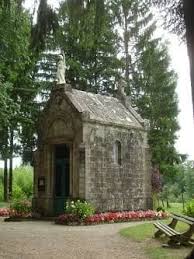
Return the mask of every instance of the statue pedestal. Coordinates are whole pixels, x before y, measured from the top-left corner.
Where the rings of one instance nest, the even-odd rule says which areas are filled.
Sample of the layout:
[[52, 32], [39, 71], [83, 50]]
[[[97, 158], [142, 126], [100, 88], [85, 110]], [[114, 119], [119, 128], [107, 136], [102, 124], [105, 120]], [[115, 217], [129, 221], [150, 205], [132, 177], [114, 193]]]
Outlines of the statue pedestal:
[[52, 89], [52, 91], [62, 90], [65, 91], [70, 91], [71, 93], [72, 89], [71, 85], [66, 83], [62, 84], [58, 84], [56, 82]]

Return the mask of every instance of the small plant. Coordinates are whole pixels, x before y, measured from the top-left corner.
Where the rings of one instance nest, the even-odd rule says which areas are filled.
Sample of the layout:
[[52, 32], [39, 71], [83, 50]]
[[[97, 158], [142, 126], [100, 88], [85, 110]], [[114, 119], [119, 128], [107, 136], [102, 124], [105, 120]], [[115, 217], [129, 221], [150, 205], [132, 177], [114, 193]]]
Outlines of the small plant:
[[185, 211], [184, 211], [187, 216], [194, 217], [194, 199], [193, 199], [189, 201], [186, 205]]
[[156, 210], [158, 213], [160, 211], [165, 212], [165, 209], [163, 207], [159, 206]]
[[11, 216], [27, 216], [31, 213], [32, 205], [30, 201], [28, 200], [14, 200], [11, 204], [10, 206]]
[[79, 200], [75, 201], [67, 201], [65, 205], [65, 211], [66, 213], [78, 216], [80, 220], [82, 220], [88, 217], [93, 215], [95, 210], [94, 211], [94, 207], [89, 203], [85, 201], [82, 201]]

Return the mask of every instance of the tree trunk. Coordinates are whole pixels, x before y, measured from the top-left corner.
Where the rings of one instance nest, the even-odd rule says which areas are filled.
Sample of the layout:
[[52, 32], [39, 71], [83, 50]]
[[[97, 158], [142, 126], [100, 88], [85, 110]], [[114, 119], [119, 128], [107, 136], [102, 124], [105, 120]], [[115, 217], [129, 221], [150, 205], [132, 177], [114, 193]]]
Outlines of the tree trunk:
[[194, 1], [192, 0], [183, 0], [184, 16], [185, 23], [186, 27], [186, 36], [188, 52], [189, 57], [190, 61], [190, 67], [191, 85], [192, 96], [193, 108], [193, 113], [194, 111]]
[[125, 80], [127, 84], [129, 92], [129, 96], [131, 96], [131, 91], [129, 83], [130, 69], [130, 63], [129, 46], [129, 39], [128, 22], [126, 10], [125, 11], [123, 6], [124, 20], [124, 42], [125, 58]]
[[183, 212], [185, 209], [185, 205], [183, 191], [181, 194], [183, 208]]
[[7, 162], [7, 158], [5, 158], [4, 161], [4, 201], [7, 202], [8, 200], [8, 171]]
[[9, 172], [9, 199], [13, 198], [12, 197], [12, 190], [13, 174], [13, 140], [14, 136], [13, 131], [11, 128], [10, 137], [10, 157]]
[[166, 198], [167, 208], [170, 208], [170, 204], [168, 198], [169, 197]]

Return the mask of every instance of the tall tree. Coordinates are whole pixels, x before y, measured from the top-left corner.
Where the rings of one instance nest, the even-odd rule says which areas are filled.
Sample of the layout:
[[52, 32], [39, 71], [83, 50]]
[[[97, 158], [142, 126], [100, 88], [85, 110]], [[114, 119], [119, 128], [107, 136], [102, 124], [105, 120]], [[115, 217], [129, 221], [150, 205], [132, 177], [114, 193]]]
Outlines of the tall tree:
[[188, 52], [190, 61], [190, 65], [191, 85], [192, 93], [193, 109], [194, 112], [194, 4], [193, 0], [179, 0], [175, 1], [165, 0], [149, 0], [153, 3], [164, 9], [166, 16], [165, 14], [166, 22], [166, 26], [183, 38], [185, 38], [187, 43]]
[[120, 67], [120, 63], [117, 58], [118, 51], [117, 38], [117, 34], [114, 32], [112, 15], [109, 8], [109, 4], [104, 1], [99, 1], [66, 1], [61, 5], [59, 14], [60, 16], [60, 31], [58, 40], [60, 48], [67, 53], [67, 59], [70, 69], [67, 74], [67, 78], [74, 86], [74, 87], [95, 92], [102, 91], [100, 92], [112, 91], [115, 79], [118, 75], [118, 68]]
[[[0, 30], [0, 57], [1, 61], [0, 66], [0, 74], [2, 78], [3, 86], [10, 86], [5, 88], [7, 99], [10, 103], [10, 107], [5, 109], [9, 112], [8, 120], [1, 123], [1, 125], [3, 134], [1, 135], [2, 139], [2, 147], [1, 153], [5, 161], [5, 184], [7, 184], [6, 176], [7, 174], [7, 161], [10, 160], [9, 173], [9, 192], [11, 197], [12, 189], [12, 161], [14, 153], [17, 151], [14, 143], [15, 135], [22, 125], [22, 121], [24, 118], [21, 107], [25, 97], [30, 88], [32, 87], [30, 74], [31, 66], [31, 51], [29, 50], [30, 38], [30, 16], [17, 1], [10, 1], [11, 4], [8, 10], [3, 7], [0, 10], [0, 21], [1, 25]], [[0, 117], [3, 117], [3, 111], [0, 111]]]
[[52, 31], [56, 31], [58, 27], [58, 21], [56, 13], [52, 8], [48, 5], [47, 0], [40, 0], [38, 8], [37, 16], [37, 20], [35, 24], [33, 24], [31, 32], [31, 48], [33, 51], [33, 53], [37, 58], [41, 52], [45, 50], [45, 45], [48, 34]]
[[130, 84], [133, 67], [132, 64], [134, 57], [132, 49], [135, 44], [137, 43], [137, 39], [136, 34], [140, 34], [140, 30], [143, 30], [147, 24], [153, 17], [149, 11], [149, 6], [147, 2], [138, 0], [115, 0], [111, 2], [111, 8], [113, 12], [115, 19], [116, 24], [119, 26], [121, 35], [120, 39], [121, 49], [121, 59], [123, 63], [124, 77], [127, 87], [127, 92], [130, 96], [133, 93], [132, 84]]
[[1, 74], [0, 83], [0, 156], [4, 161], [4, 200], [7, 201], [8, 199], [8, 171], [7, 160], [9, 156], [8, 139], [8, 128], [11, 123], [12, 119], [14, 118], [14, 114], [18, 111], [18, 105], [10, 98], [9, 94], [12, 88], [12, 87], [11, 83], [5, 82]]
[[178, 162], [178, 156], [175, 149], [176, 131], [179, 129], [177, 121], [178, 109], [176, 93], [175, 92], [177, 81], [175, 73], [170, 68], [170, 59], [168, 55], [167, 48], [164, 44], [162, 44], [160, 39], [152, 39], [152, 29], [149, 28], [144, 33], [143, 35], [139, 36], [139, 42], [135, 45], [136, 60], [134, 66], [132, 83], [135, 84], [134, 89], [135, 89], [133, 101], [139, 109], [139, 111], [143, 118], [148, 119], [150, 123], [149, 139], [152, 155], [152, 161], [154, 165], [159, 165], [161, 172], [165, 173], [172, 172], [172, 168], [174, 163]]

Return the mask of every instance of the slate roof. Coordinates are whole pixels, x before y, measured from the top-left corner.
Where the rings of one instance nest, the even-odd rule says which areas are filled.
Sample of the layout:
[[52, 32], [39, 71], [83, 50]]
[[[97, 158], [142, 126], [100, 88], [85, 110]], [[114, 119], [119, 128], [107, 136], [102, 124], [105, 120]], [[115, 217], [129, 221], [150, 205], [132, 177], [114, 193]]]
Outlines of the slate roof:
[[107, 124], [113, 124], [133, 127], [141, 127], [142, 129], [142, 124], [143, 120], [132, 107], [126, 108], [121, 102], [121, 101], [116, 98], [108, 96], [86, 92], [74, 89], [71, 91], [65, 91], [66, 95], [77, 110], [82, 113], [85, 112], [89, 113], [89, 119], [93, 121], [97, 121], [101, 123]]

